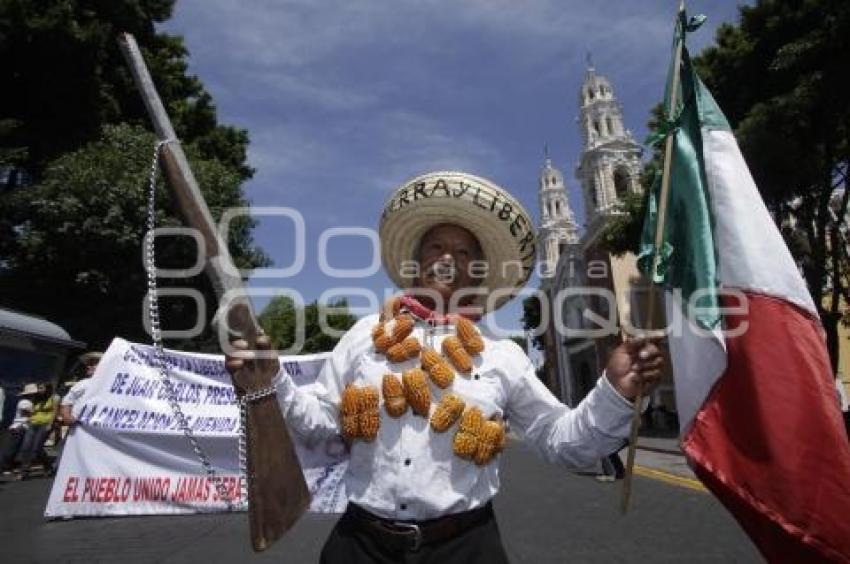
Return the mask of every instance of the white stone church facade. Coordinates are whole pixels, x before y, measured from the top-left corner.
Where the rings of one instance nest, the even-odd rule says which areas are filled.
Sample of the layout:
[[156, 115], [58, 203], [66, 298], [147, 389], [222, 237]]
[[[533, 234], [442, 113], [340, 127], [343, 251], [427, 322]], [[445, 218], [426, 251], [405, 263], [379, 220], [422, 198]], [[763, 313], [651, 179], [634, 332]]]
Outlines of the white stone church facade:
[[[642, 190], [640, 182], [642, 148], [624, 126], [622, 110], [610, 81], [589, 65], [578, 96], [579, 115], [577, 121], [582, 147], [575, 173], [579, 184], [585, 211], [581, 230], [569, 201], [563, 175], [547, 156], [539, 177], [538, 194], [541, 215], [539, 231], [541, 289], [549, 295], [549, 320], [561, 319], [562, 331], [556, 330], [556, 324], [550, 323], [545, 338], [546, 382], [567, 405], [576, 405], [591, 389], [602, 372], [607, 355], [620, 341], [620, 334], [601, 336], [592, 334], [599, 326], [588, 320], [585, 311], [589, 310], [602, 317], [639, 323], [639, 290], [646, 284], [636, 268], [634, 254], [616, 258], [597, 246], [600, 230], [612, 215], [618, 213], [617, 204], [628, 194], [638, 194]], [[652, 398], [656, 405], [672, 405], [672, 384], [668, 381]]]

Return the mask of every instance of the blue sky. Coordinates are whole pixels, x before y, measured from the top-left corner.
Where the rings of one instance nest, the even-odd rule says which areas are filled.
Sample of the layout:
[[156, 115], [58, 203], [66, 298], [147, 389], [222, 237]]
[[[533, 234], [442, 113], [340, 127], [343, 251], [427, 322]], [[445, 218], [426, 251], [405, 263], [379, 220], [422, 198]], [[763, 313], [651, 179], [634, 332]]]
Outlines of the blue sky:
[[[306, 219], [305, 267], [293, 277], [252, 279], [251, 287], [292, 288], [310, 302], [332, 287], [354, 286], [381, 293], [392, 285], [382, 271], [365, 279], [331, 279], [320, 272], [317, 251], [319, 235], [330, 226], [375, 227], [385, 198], [406, 179], [431, 170], [461, 170], [486, 177], [510, 190], [537, 219], [537, 177], [543, 162], [543, 147], [547, 142], [554, 164], [565, 173], [571, 202], [581, 224], [584, 215], [574, 171], [582, 147], [577, 126], [579, 88], [584, 78], [588, 50], [598, 73], [609, 77], [624, 111], [625, 124], [641, 142], [650, 108], [661, 98], [669, 56], [673, 17], [679, 1], [515, 1], [503, 0], [387, 2], [246, 0], [178, 0], [173, 19], [160, 27], [165, 31], [183, 36], [190, 51], [190, 70], [202, 80], [218, 105], [220, 122], [248, 129], [251, 139], [249, 161], [258, 171], [245, 188], [250, 201], [257, 206], [285, 206], [297, 209]], [[294, 255], [292, 222], [278, 218], [262, 220], [254, 235], [279, 268], [292, 263]], [[688, 40], [693, 54], [712, 42], [718, 24], [737, 21], [737, 1], [690, 1], [689, 12], [707, 14], [708, 22]], [[335, 238], [328, 244], [328, 263], [337, 268], [366, 268], [372, 261], [371, 245], [366, 238]], [[520, 329], [521, 304], [516, 299], [496, 313], [499, 326]], [[255, 299], [260, 308], [268, 298]]]

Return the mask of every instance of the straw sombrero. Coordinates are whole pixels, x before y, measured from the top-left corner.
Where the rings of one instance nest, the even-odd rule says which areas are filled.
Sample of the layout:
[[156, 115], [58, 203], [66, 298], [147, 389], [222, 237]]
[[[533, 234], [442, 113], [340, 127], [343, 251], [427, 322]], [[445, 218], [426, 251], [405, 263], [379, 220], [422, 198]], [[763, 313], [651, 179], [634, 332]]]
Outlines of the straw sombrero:
[[19, 397], [37, 395], [42, 392], [37, 384], [31, 383], [25, 385], [18, 395]]
[[385, 205], [380, 222], [380, 233], [382, 262], [390, 278], [401, 288], [410, 287], [415, 280], [405, 274], [404, 264], [415, 259], [421, 237], [429, 228], [442, 223], [455, 224], [467, 229], [475, 235], [489, 264], [488, 273], [481, 285], [490, 293], [498, 290], [498, 297], [493, 300], [480, 299], [478, 304], [488, 310], [495, 310], [513, 297], [515, 292], [525, 284], [534, 268], [536, 255], [536, 237], [532, 220], [525, 208], [504, 189], [484, 178], [461, 172], [447, 171], [428, 173], [409, 180], [396, 190]]

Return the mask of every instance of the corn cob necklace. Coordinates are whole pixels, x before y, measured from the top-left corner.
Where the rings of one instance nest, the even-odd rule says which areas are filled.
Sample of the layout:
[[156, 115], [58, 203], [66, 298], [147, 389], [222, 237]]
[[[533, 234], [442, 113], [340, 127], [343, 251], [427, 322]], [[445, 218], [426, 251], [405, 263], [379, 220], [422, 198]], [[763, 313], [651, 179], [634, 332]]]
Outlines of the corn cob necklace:
[[[382, 392], [386, 413], [393, 418], [401, 417], [409, 406], [414, 415], [429, 417], [431, 397], [426, 374], [437, 387], [444, 390], [453, 384], [455, 373], [453, 369], [468, 376], [473, 370], [473, 357], [484, 351], [484, 342], [473, 322], [461, 315], [438, 315], [410, 296], [393, 299], [386, 308], [381, 320], [371, 333], [376, 352], [384, 354], [391, 363], [399, 363], [419, 357], [421, 367], [403, 372], [401, 379], [390, 373], [383, 375]], [[478, 407], [467, 407], [463, 399], [453, 392], [445, 392], [430, 417], [430, 426], [434, 432], [445, 432], [460, 418], [458, 430], [453, 441], [453, 449], [456, 455], [482, 465], [493, 459], [504, 447], [505, 434], [503, 421], [496, 417], [486, 421]], [[374, 386], [349, 386], [343, 392], [341, 406], [343, 434], [348, 438], [372, 441], [377, 435], [380, 424], [378, 391]], [[442, 355], [433, 348], [433, 336], [437, 326], [454, 325], [456, 334], [445, 337], [442, 343]], [[428, 323], [425, 348], [411, 334], [415, 325], [414, 317]]]

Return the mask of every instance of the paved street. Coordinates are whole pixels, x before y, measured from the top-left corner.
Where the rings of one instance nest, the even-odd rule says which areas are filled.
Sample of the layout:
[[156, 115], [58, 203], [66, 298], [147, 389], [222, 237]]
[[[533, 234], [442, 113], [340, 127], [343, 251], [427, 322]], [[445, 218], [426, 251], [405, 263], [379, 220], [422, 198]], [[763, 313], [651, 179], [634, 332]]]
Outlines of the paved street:
[[[536, 564], [578, 562], [759, 562], [758, 553], [725, 510], [707, 493], [639, 475], [635, 477], [634, 510], [624, 517], [619, 514], [620, 484], [599, 483], [591, 477], [573, 475], [545, 463], [520, 444], [512, 444], [503, 458], [503, 489], [495, 504], [504, 541], [512, 562]], [[100, 562], [254, 562], [314, 563], [336, 516], [308, 514], [284, 539], [262, 555], [253, 555], [248, 544], [247, 523], [243, 515], [225, 515], [83, 519], [64, 522], [45, 522], [41, 517], [50, 484], [46, 479], [0, 484], [0, 558], [4, 563], [39, 562], [95, 563]], [[646, 453], [640, 453], [646, 463], [653, 459]]]

